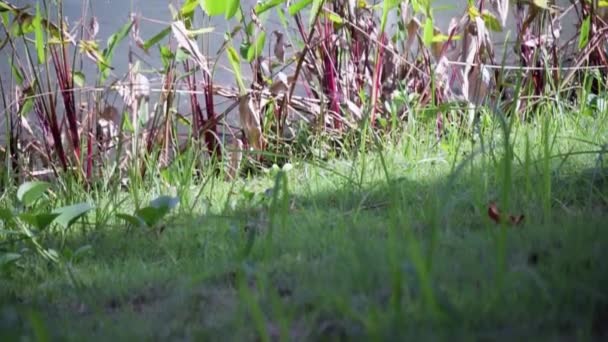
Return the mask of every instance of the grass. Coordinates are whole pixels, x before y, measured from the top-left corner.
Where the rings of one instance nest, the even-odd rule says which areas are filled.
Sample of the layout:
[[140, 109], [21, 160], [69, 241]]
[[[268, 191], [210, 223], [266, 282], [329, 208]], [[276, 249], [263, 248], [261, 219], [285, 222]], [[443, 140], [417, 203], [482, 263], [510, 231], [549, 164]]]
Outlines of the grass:
[[[204, 185], [194, 183], [180, 171], [170, 177], [176, 184], [149, 181], [139, 189], [139, 196], [178, 190], [182, 203], [160, 230], [126, 229], [123, 223], [110, 220], [97, 228], [73, 228], [60, 239], [51, 235], [44, 242], [60, 252], [81, 250], [57, 266], [32, 255], [5, 269], [0, 280], [0, 331], [5, 342], [26, 335], [38, 340], [214, 340], [414, 340], [600, 340], [606, 337], [608, 269], [605, 248], [608, 238], [608, 174], [602, 160], [607, 137], [606, 115], [599, 113], [597, 118], [565, 116], [558, 120], [535, 119], [530, 124], [514, 124], [508, 139], [513, 158], [505, 161], [501, 127], [492, 119], [475, 145], [453, 132], [437, 146], [432, 129], [421, 128], [395, 143], [386, 143], [382, 150], [319, 163], [293, 160], [291, 171], [265, 174], [229, 183], [211, 177]], [[497, 225], [488, 216], [488, 203], [495, 200], [502, 211], [526, 215], [522, 225]], [[136, 204], [128, 194], [126, 204], [108, 205], [107, 211]], [[99, 202], [112, 203], [117, 195], [99, 193]]]

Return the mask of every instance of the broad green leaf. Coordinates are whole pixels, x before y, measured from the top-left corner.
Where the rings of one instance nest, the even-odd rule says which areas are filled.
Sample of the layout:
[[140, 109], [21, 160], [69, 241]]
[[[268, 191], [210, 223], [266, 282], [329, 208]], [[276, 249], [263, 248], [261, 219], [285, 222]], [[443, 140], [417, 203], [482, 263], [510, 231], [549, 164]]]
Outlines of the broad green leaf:
[[55, 219], [60, 214], [52, 213], [44, 213], [38, 214], [24, 213], [18, 216], [22, 221], [38, 229], [39, 230], [43, 230], [47, 228]]
[[482, 17], [485, 24], [489, 29], [495, 32], [502, 32], [503, 30], [502, 26], [499, 20], [490, 12], [484, 10], [482, 14]]
[[423, 41], [426, 46], [429, 46], [432, 42], [434, 35], [434, 29], [433, 22], [431, 18], [427, 17], [425, 21], [423, 35]]
[[227, 6], [225, 10], [225, 18], [229, 20], [230, 19], [234, 17], [239, 9], [240, 5], [240, 0], [227, 0], [228, 2]]
[[199, 2], [202, 8], [207, 14], [209, 17], [221, 15], [226, 13], [227, 3], [228, 5], [227, 0], [199, 0]]
[[588, 15], [583, 21], [581, 25], [579, 39], [578, 45], [580, 49], [584, 48], [587, 44], [589, 39], [590, 27], [590, 18]]
[[298, 13], [303, 9], [312, 3], [313, 0], [301, 0], [289, 6], [288, 11], [288, 13], [292, 16], [296, 15]]
[[16, 80], [18, 85], [23, 85], [24, 79], [23, 75], [17, 67], [18, 64], [13, 62], [12, 58], [11, 60], [10, 58], [10, 62], [12, 73]]
[[14, 13], [16, 9], [11, 5], [3, 1], [0, 1], [0, 13], [8, 12], [12, 12]]
[[539, 8], [545, 9], [549, 9], [548, 0], [532, 0], [533, 4]]
[[136, 216], [145, 222], [147, 227], [152, 227], [158, 223], [170, 210], [167, 208], [163, 208], [145, 207], [136, 211]]
[[180, 15], [184, 17], [190, 17], [193, 15], [196, 8], [199, 4], [199, 0], [186, 0], [180, 9]]
[[168, 27], [164, 29], [154, 36], [148, 40], [144, 42], [143, 47], [144, 50], [147, 51], [153, 46], [160, 42], [163, 39], [170, 33], [171, 33], [171, 28], [169, 25]]
[[258, 3], [255, 7], [255, 13], [259, 15], [260, 14], [265, 12], [285, 2], [287, 0], [268, 0], [261, 3]]
[[266, 32], [261, 32], [259, 36], [257, 38], [255, 44], [251, 45], [248, 50], [247, 53], [247, 61], [250, 62], [257, 58], [263, 51], [265, 43], [266, 36]]
[[343, 24], [344, 22], [343, 18], [338, 15], [335, 13], [328, 13], [327, 16], [328, 19], [334, 23], [339, 24]]
[[190, 55], [183, 49], [178, 49], [176, 52], [175, 58], [176, 62], [181, 63], [189, 59], [190, 57]]
[[468, 7], [468, 13], [471, 20], [475, 19], [477, 17], [481, 16], [481, 14], [477, 8], [473, 5]]
[[123, 213], [119, 213], [115, 215], [117, 216], [116, 217], [125, 221], [129, 224], [133, 226], [138, 227], [146, 226], [146, 222], [144, 221], [140, 218], [139, 217]]
[[100, 65], [100, 69], [102, 73], [101, 82], [105, 81], [109, 73], [109, 66], [111, 63], [114, 51], [118, 44], [126, 38], [130, 31], [133, 25], [132, 21], [123, 26], [122, 28], [108, 38], [107, 47], [103, 52], [103, 56], [105, 60], [105, 64]]
[[42, 16], [41, 16], [39, 3], [36, 3], [36, 15], [33, 21], [33, 26], [35, 34], [35, 43], [38, 60], [39, 64], [44, 64], [46, 60], [45, 51], [45, 45], [42, 21]]
[[0, 267], [4, 267], [4, 266], [12, 263], [15, 262], [21, 258], [21, 255], [16, 253], [12, 253], [8, 252], [10, 253], [4, 253], [0, 255]]
[[18, 188], [17, 195], [17, 199], [22, 203], [27, 206], [31, 205], [37, 200], [51, 187], [50, 183], [39, 181], [33, 181], [24, 183]]
[[72, 258], [76, 259], [94, 249], [93, 248], [91, 245], [85, 245], [80, 247], [73, 253]]
[[54, 221], [62, 227], [65, 228], [69, 228], [76, 220], [84, 215], [88, 212], [94, 208], [88, 203], [80, 203], [73, 205], [67, 206], [60, 208], [54, 210], [53, 213], [58, 214], [58, 215]]
[[14, 216], [11, 210], [10, 210], [6, 208], [0, 208], [0, 220], [4, 221], [5, 224], [13, 220]]
[[159, 46], [159, 50], [161, 58], [161, 62], [162, 62], [165, 69], [166, 69], [170, 66], [171, 62], [175, 57], [174, 53], [168, 47], [164, 46]]
[[107, 48], [104, 51], [104, 55], [108, 57], [112, 56], [115, 49], [118, 44], [127, 37], [133, 25], [133, 21], [128, 23], [122, 26], [122, 28], [108, 38]]
[[23, 104], [19, 109], [18, 115], [20, 116], [24, 116], [30, 113], [33, 107], [34, 101], [34, 97], [28, 97]]
[[78, 71], [74, 71], [72, 75], [74, 83], [79, 87], [83, 87], [85, 83], [85, 77], [84, 73]]
[[228, 55], [228, 59], [234, 72], [235, 76], [239, 89], [239, 90], [242, 94], [245, 90], [245, 86], [242, 77], [240, 61], [239, 55], [232, 45], [227, 48]]
[[598, 7], [600, 8], [604, 8], [608, 7], [608, 1], [604, 0], [600, 0], [598, 3]]
[[129, 117], [131, 115], [123, 115], [123, 119], [122, 121], [121, 128], [124, 132], [133, 133], [134, 131], [134, 127]]

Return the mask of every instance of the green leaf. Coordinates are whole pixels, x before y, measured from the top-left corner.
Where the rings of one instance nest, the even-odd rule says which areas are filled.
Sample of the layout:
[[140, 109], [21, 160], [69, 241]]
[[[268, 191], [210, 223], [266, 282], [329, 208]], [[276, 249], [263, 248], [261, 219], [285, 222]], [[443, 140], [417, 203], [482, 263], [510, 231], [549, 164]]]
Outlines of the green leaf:
[[548, 0], [532, 0], [533, 4], [539, 8], [544, 9], [549, 9]]
[[153, 227], [157, 223], [169, 212], [168, 208], [160, 208], [162, 209], [151, 207], [145, 207], [136, 211], [136, 216], [145, 222], [146, 227]]
[[107, 78], [110, 69], [108, 65], [111, 64], [114, 51], [118, 44], [126, 38], [130, 31], [133, 25], [132, 21], [125, 25], [115, 33], [109, 37], [107, 44], [107, 48], [102, 53], [105, 63], [99, 65], [100, 69], [102, 73], [101, 79], [102, 83]]
[[248, 50], [247, 53], [247, 61], [250, 62], [257, 58], [263, 51], [266, 37], [266, 33], [265, 32], [261, 32], [259, 36], [257, 38], [255, 44], [251, 45]]
[[234, 72], [235, 76], [239, 89], [239, 90], [242, 94], [245, 90], [245, 86], [243, 80], [241, 71], [240, 58], [236, 50], [231, 46], [230, 45], [227, 49], [228, 55], [228, 59]]
[[20, 215], [19, 214], [19, 218], [26, 223], [38, 229], [39, 230], [43, 230], [47, 228], [55, 219], [60, 214], [52, 213], [44, 213], [38, 214], [24, 213]]
[[580, 32], [579, 40], [578, 44], [579, 48], [580, 49], [584, 48], [587, 44], [589, 39], [590, 27], [590, 16], [587, 16], [584, 20], [581, 25]]
[[228, 2], [227, 6], [225, 10], [225, 18], [229, 20], [235, 16], [240, 6], [240, 0], [228, 0]]
[[431, 45], [433, 38], [434, 34], [434, 30], [433, 21], [430, 17], [427, 17], [425, 21], [423, 35], [423, 41], [426, 46], [427, 46]]
[[76, 220], [84, 215], [88, 212], [94, 208], [88, 203], [80, 203], [73, 205], [67, 206], [60, 208], [54, 210], [53, 213], [58, 214], [55, 220], [55, 222], [64, 228], [69, 228]]
[[39, 64], [44, 64], [46, 60], [45, 51], [45, 45], [43, 29], [42, 24], [42, 15], [41, 17], [39, 2], [36, 5], [36, 15], [33, 21], [33, 26], [35, 34], [35, 43], [38, 60]]
[[337, 14], [332, 12], [333, 13], [327, 13], [327, 18], [331, 21], [336, 24], [343, 24], [344, 22], [343, 18], [338, 15]]
[[146, 222], [137, 216], [135, 216], [128, 214], [122, 213], [118, 213], [117, 212], [116, 217], [125, 221], [129, 224], [133, 226], [138, 227], [146, 226]]
[[296, 15], [298, 13], [303, 9], [312, 3], [313, 0], [300, 0], [300, 1], [289, 6], [288, 11], [288, 13], [292, 16]]
[[17, 195], [17, 199], [22, 203], [27, 206], [31, 205], [37, 200], [51, 187], [50, 183], [39, 181], [33, 181], [24, 183], [18, 188]]
[[12, 73], [16, 80], [18, 85], [23, 85], [24, 79], [23, 75], [17, 67], [18, 64], [16, 63], [11, 59], [10, 58], [10, 62]]
[[33, 97], [29, 97], [24, 103], [19, 110], [18, 115], [23, 116], [29, 114], [33, 106], [34, 102], [34, 98]]
[[166, 69], [170, 66], [171, 62], [175, 57], [174, 53], [171, 50], [171, 49], [165, 46], [159, 46], [159, 50], [161, 58], [161, 61], [165, 69]]
[[489, 29], [495, 32], [502, 32], [503, 30], [502, 26], [499, 20], [490, 12], [484, 10], [482, 14], [482, 17], [485, 24]]
[[120, 42], [124, 40], [129, 33], [133, 25], [133, 21], [128, 23], [122, 26], [122, 28], [108, 38], [107, 48], [104, 51], [104, 56], [108, 58], [112, 56], [114, 51], [116, 47]]
[[226, 10], [228, 6], [226, 0], [199, 0], [199, 2], [202, 8], [207, 14], [207, 15], [211, 17], [214, 16], [218, 16], [226, 13], [227, 11]]
[[4, 253], [0, 255], [0, 267], [3, 267], [10, 264], [15, 262], [21, 258], [22, 257], [20, 254], [14, 253]]
[[285, 2], [287, 0], [268, 0], [261, 3], [258, 3], [255, 7], [255, 13], [259, 15], [260, 14], [265, 12]]
[[0, 208], [0, 220], [2, 220], [5, 224], [5, 225], [13, 220], [14, 216], [11, 210], [10, 210], [6, 208]]
[[79, 87], [83, 87], [85, 83], [85, 77], [84, 73], [78, 71], [74, 71], [72, 75], [74, 83]]
[[73, 253], [72, 257], [73, 259], [77, 259], [86, 253], [93, 250], [93, 247], [90, 245], [85, 245], [80, 247]]
[[7, 3], [4, 2], [6, 1], [0, 1], [0, 13], [7, 12], [16, 12], [14, 7], [11, 5]]
[[192, 17], [196, 8], [199, 4], [199, 0], [186, 0], [185, 2], [180, 9], [180, 15], [184, 17]]
[[163, 39], [170, 33], [171, 33], [171, 28], [169, 25], [168, 27], [164, 29], [157, 34], [152, 37], [148, 40], [144, 42], [143, 46], [143, 50], [147, 52], [150, 48], [158, 43]]

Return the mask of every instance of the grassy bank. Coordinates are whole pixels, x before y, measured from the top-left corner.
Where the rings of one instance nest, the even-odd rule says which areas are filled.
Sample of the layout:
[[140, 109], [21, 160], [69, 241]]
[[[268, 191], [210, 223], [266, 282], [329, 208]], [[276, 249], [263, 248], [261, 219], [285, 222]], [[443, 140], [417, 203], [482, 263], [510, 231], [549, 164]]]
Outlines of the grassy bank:
[[[64, 23], [63, 2], [42, 1], [22, 7], [0, 0], [1, 59], [12, 68], [0, 74], [0, 100], [4, 139], [0, 151], [0, 340], [286, 340], [512, 340], [601, 340], [607, 338], [608, 312], [606, 255], [608, 206], [606, 82], [608, 66], [605, 3], [581, 1], [564, 10], [537, 1], [509, 6], [508, 1], [471, 1], [445, 32], [440, 31], [431, 1], [289, 1], [189, 0], [172, 3], [161, 20], [131, 13], [110, 37], [100, 37], [96, 15], [83, 10], [82, 19]], [[122, 76], [111, 66], [120, 45], [129, 44], [128, 73]], [[210, 18], [226, 20], [231, 29], [220, 33], [207, 26]], [[515, 18], [513, 36], [504, 44], [495, 37], [508, 29], [507, 18]], [[218, 84], [217, 69], [230, 70], [234, 84]], [[283, 31], [268, 32], [270, 14], [278, 16]], [[226, 39], [219, 49], [208, 46], [212, 32]], [[574, 27], [561, 33], [560, 22]], [[151, 24], [154, 34], [143, 32]]]
[[[150, 194], [169, 194], [177, 189], [180, 204], [154, 228], [130, 228], [113, 214], [135, 204], [131, 194], [98, 194], [96, 205], [126, 198], [122, 205], [108, 206], [107, 221], [86, 220], [89, 225], [76, 224], [65, 231], [46, 235], [42, 243], [58, 252], [63, 263], [54, 264], [32, 254], [4, 267], [0, 284], [0, 329], [6, 342], [24, 334], [40, 340], [133, 340], [398, 340], [412, 337], [427, 340], [600, 340], [605, 337], [608, 314], [606, 251], [608, 210], [608, 175], [603, 161], [608, 130], [605, 113], [597, 117], [565, 116], [552, 120], [538, 119], [526, 124], [513, 123], [507, 146], [499, 120], [491, 118], [476, 144], [453, 133], [437, 145], [432, 128], [417, 128], [394, 143], [385, 142], [383, 148], [324, 162], [292, 160], [288, 172], [271, 171], [251, 178], [227, 182], [211, 177], [206, 183], [185, 182], [177, 170], [169, 180], [141, 185], [142, 203], [152, 198]], [[525, 215], [519, 224], [496, 224], [488, 210], [494, 200], [502, 217]], [[5, 203], [16, 205], [12, 196], [4, 195]]]

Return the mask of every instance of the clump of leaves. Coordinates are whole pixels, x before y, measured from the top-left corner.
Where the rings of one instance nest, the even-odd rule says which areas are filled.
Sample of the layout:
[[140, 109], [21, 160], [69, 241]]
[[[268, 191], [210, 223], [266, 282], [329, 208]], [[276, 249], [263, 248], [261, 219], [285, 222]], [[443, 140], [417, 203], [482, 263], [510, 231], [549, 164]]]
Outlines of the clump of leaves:
[[0, 208], [0, 219], [3, 224], [0, 234], [15, 249], [0, 254], [0, 267], [5, 268], [21, 259], [24, 254], [18, 249], [24, 241], [34, 248], [37, 253], [46, 260], [56, 263], [60, 261], [60, 257], [57, 251], [45, 247], [43, 241], [46, 234], [55, 232], [62, 233], [71, 227], [82, 217], [95, 208], [91, 205], [84, 202], [53, 209], [49, 209], [49, 193], [52, 189], [52, 185], [46, 182], [35, 181], [23, 183], [18, 189], [16, 195], [19, 205], [16, 209]]

